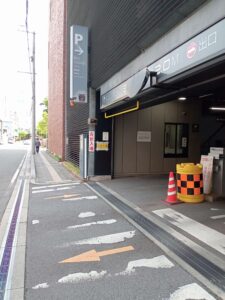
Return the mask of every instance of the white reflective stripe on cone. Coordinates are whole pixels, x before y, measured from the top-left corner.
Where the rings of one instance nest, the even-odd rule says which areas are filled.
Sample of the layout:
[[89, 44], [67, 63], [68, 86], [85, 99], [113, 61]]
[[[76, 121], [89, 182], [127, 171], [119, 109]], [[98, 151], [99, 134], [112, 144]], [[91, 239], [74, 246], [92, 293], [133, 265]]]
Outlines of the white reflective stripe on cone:
[[172, 178], [169, 178], [169, 181], [174, 181], [174, 177], [170, 177]]
[[174, 195], [176, 194], [176, 191], [172, 191], [174, 192], [170, 192], [166, 193], [169, 195], [167, 196]]
[[170, 184], [169, 183], [168, 188], [172, 188], [175, 187], [175, 184]]

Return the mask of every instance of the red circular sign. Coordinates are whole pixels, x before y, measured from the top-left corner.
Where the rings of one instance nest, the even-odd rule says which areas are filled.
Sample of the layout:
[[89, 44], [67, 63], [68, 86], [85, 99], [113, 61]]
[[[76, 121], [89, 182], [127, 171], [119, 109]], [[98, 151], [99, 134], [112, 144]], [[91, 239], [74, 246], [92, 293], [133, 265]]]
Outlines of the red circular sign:
[[190, 59], [194, 57], [197, 51], [197, 44], [194, 42], [193, 42], [188, 46], [187, 50], [186, 55], [188, 59]]

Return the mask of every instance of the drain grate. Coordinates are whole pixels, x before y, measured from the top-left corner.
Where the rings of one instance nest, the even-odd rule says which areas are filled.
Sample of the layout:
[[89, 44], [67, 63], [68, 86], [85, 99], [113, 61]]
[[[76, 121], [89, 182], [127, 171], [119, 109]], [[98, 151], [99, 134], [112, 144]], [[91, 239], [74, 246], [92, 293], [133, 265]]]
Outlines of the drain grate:
[[146, 218], [142, 215], [127, 205], [112, 194], [107, 191], [96, 183], [89, 183], [89, 185], [112, 204], [134, 221], [169, 249], [184, 261], [219, 288], [225, 292], [225, 271], [220, 268], [207, 259], [196, 252], [181, 242], [150, 220]]

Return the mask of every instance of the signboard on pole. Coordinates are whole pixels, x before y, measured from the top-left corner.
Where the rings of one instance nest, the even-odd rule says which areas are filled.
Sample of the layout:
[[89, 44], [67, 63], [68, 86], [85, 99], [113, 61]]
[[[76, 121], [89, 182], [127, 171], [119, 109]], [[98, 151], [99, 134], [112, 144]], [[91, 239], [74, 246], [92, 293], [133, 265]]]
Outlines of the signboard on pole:
[[88, 28], [83, 26], [73, 25], [70, 29], [70, 101], [71, 99], [75, 102], [82, 103], [87, 103], [88, 89]]
[[89, 152], [94, 152], [95, 150], [95, 131], [89, 131]]
[[213, 166], [213, 156], [205, 155], [201, 155], [201, 162], [200, 162], [203, 166], [203, 188], [204, 194], [210, 194], [212, 189], [212, 184]]

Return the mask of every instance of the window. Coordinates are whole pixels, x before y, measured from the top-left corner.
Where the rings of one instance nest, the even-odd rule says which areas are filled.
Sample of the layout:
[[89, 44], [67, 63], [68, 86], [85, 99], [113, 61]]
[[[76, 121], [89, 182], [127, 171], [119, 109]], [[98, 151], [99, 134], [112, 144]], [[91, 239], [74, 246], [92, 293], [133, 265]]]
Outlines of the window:
[[165, 123], [164, 145], [164, 157], [188, 157], [188, 138], [189, 126], [188, 124], [174, 123]]

